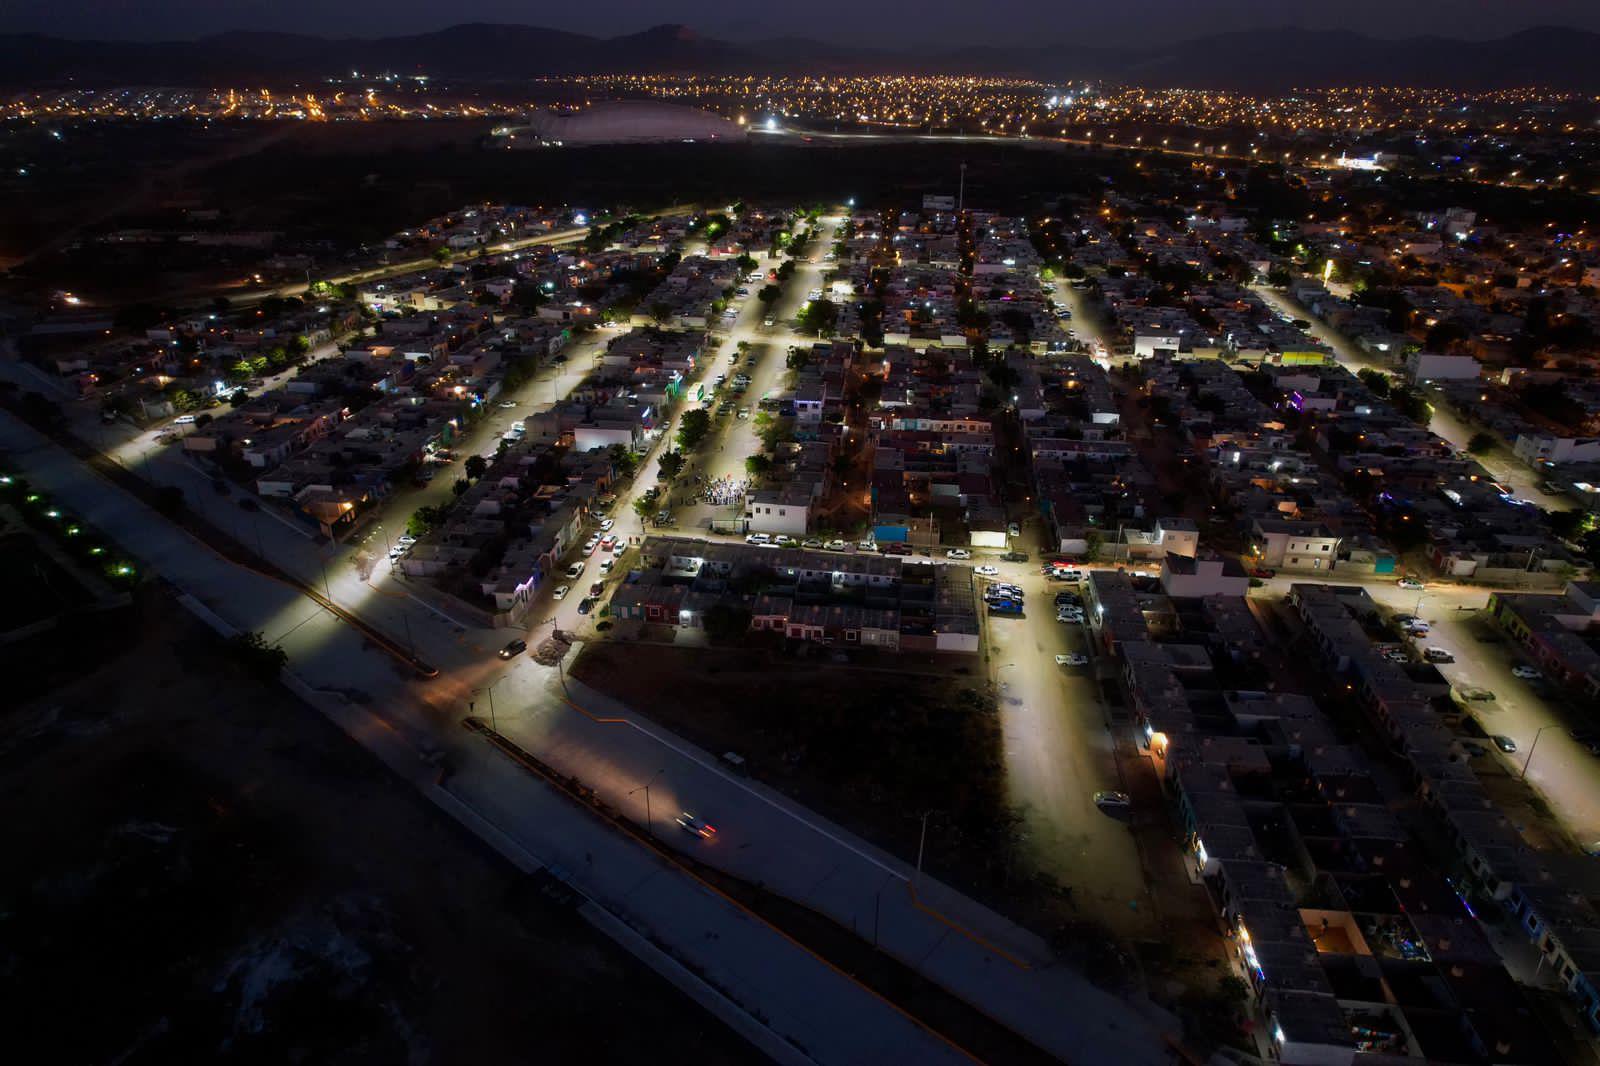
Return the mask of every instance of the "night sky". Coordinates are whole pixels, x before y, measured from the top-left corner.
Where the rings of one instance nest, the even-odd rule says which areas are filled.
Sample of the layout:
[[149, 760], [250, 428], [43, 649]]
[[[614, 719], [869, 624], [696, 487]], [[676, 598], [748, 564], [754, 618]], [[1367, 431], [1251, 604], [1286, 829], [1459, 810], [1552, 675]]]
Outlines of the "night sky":
[[278, 30], [329, 36], [375, 37], [426, 31], [466, 21], [518, 22], [605, 36], [634, 32], [662, 22], [683, 22], [709, 37], [744, 40], [795, 35], [878, 46], [1069, 41], [1109, 44], [1157, 43], [1226, 30], [1286, 26], [1356, 30], [1380, 37], [1431, 35], [1485, 38], [1539, 25], [1565, 25], [1600, 31], [1600, 0], [1171, 0], [915, 0], [809, 0], [805, 3], [777, 4], [760, 0], [585, 0], [581, 3], [540, 0], [273, 0], [48, 0], [0, 5], [0, 31], [33, 31], [88, 38], [187, 38], [230, 29]]

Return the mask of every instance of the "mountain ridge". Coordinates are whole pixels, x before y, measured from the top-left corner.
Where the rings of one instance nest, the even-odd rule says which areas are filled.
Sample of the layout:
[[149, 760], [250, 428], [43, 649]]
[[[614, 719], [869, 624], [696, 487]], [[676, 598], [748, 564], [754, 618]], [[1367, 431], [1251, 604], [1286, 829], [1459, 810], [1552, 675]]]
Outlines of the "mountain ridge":
[[1561, 90], [1600, 91], [1600, 34], [1558, 26], [1529, 28], [1494, 40], [1470, 41], [1436, 36], [1381, 40], [1352, 30], [1263, 29], [1226, 32], [1175, 43], [1151, 46], [1106, 46], [1084, 43], [899, 50], [838, 44], [792, 36], [740, 43], [706, 37], [685, 24], [666, 23], [607, 39], [517, 23], [468, 22], [424, 33], [368, 38], [329, 38], [271, 31], [234, 30], [186, 41], [136, 42], [81, 40], [36, 34], [0, 34], [0, 83], [10, 87], [134, 85], [229, 86], [319, 80], [355, 71], [421, 74], [452, 81], [499, 82], [572, 74], [960, 74], [1025, 77], [1048, 81], [1101, 80], [1153, 87], [1202, 88], [1271, 93], [1340, 85], [1411, 85], [1476, 91], [1534, 86]]

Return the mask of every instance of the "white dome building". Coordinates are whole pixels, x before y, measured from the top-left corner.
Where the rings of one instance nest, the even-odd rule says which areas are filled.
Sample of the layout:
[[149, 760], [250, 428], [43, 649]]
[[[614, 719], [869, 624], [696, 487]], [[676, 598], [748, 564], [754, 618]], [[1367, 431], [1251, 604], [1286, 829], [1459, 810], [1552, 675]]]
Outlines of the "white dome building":
[[547, 112], [534, 117], [527, 125], [503, 131], [515, 142], [527, 142], [529, 147], [545, 144], [579, 145], [684, 141], [743, 141], [746, 135], [745, 128], [732, 120], [710, 112], [678, 104], [644, 100], [600, 103], [584, 110], [570, 113]]

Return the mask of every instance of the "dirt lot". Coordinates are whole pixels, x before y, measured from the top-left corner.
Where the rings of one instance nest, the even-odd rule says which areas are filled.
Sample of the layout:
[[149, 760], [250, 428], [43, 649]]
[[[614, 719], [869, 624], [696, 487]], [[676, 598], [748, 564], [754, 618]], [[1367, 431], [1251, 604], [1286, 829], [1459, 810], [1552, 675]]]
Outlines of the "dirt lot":
[[0, 717], [0, 854], [0, 998], [8, 1007], [8, 1044], [51, 1048], [50, 1061], [88, 1063], [645, 1061], [665, 1047], [694, 1047], [696, 1059], [717, 1063], [751, 1062], [754, 1051], [518, 874], [280, 687], [250, 683], [216, 655], [214, 639], [164, 596], [147, 591], [123, 634], [122, 654]]
[[1015, 875], [1014, 818], [1005, 801], [999, 722], [986, 684], [974, 675], [913, 673], [884, 668], [839, 664], [763, 648], [684, 648], [609, 640], [589, 645], [573, 667], [573, 675], [635, 708], [711, 752], [735, 751], [744, 757], [753, 775], [901, 856], [915, 855], [923, 811], [938, 811], [927, 839], [926, 869], [961, 886], [992, 891]]

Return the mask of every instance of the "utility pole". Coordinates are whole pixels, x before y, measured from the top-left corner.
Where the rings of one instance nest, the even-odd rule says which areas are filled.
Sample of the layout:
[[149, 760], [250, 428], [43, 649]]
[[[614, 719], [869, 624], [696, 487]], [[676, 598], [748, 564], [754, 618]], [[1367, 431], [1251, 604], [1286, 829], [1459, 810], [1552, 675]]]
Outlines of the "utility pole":
[[921, 831], [920, 831], [916, 865], [916, 875], [914, 881], [914, 888], [919, 883], [924, 853], [928, 819], [934, 811], [930, 810], [923, 813], [921, 820]]
[[1528, 768], [1531, 763], [1531, 759], [1540, 737], [1545, 730], [1553, 727], [1553, 724], [1540, 727], [1536, 732], [1533, 743], [1531, 744], [1520, 775], [1522, 779], [1526, 780]]
[[653, 838], [653, 817], [651, 808], [650, 789], [654, 782], [664, 771], [664, 767], [658, 769], [647, 781], [627, 793], [629, 797], [640, 791], [644, 791], [646, 806], [646, 826], [647, 834]]

